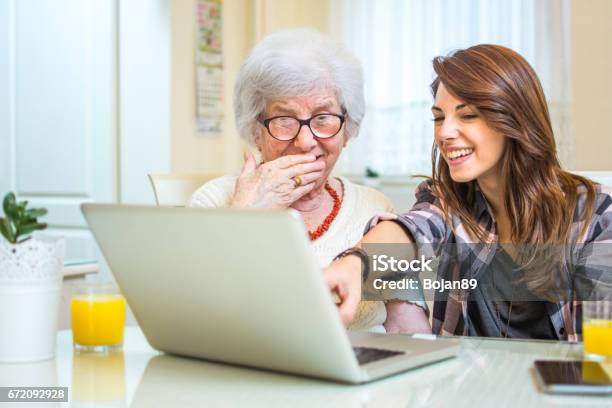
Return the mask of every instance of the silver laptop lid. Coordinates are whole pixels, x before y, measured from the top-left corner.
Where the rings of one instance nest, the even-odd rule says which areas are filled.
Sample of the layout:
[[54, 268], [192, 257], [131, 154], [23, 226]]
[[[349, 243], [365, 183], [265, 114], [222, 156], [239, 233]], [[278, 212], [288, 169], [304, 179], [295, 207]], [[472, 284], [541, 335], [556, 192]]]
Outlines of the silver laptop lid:
[[347, 336], [313, 253], [305, 228], [298, 214], [292, 211], [174, 208], [98, 204], [83, 204], [82, 210], [100, 247], [140, 326], [152, 346], [166, 352], [237, 364], [347, 381], [356, 381], [361, 375]]

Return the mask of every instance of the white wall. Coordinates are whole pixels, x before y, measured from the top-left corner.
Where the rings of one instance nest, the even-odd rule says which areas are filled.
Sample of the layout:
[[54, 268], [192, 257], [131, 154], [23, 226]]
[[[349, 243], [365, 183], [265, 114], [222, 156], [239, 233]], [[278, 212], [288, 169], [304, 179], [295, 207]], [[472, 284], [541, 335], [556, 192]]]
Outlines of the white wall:
[[612, 112], [612, 82], [610, 78], [612, 71], [612, 47], [609, 42], [612, 37], [612, 0], [571, 0], [572, 34], [572, 79], [573, 97], [572, 110], [575, 139], [575, 168], [579, 170], [612, 170], [612, 131], [610, 130], [609, 119]]
[[252, 42], [252, 18], [253, 0], [234, 0], [223, 2], [222, 18], [223, 34], [224, 90], [225, 119], [223, 125], [223, 135], [215, 138], [204, 138], [196, 135], [195, 122], [195, 50], [195, 0], [173, 0], [171, 10], [172, 80], [171, 85], [172, 173], [231, 173], [237, 171], [241, 164], [241, 153], [244, 146], [238, 135], [234, 125], [232, 105], [232, 96], [235, 78], [240, 65], [247, 54]]
[[119, 201], [123, 203], [137, 203], [154, 204], [154, 196], [147, 179], [147, 173], [165, 173], [170, 171], [170, 6], [170, 0], [130, 0], [119, 2], [119, 110], [119, 165], [118, 169]]

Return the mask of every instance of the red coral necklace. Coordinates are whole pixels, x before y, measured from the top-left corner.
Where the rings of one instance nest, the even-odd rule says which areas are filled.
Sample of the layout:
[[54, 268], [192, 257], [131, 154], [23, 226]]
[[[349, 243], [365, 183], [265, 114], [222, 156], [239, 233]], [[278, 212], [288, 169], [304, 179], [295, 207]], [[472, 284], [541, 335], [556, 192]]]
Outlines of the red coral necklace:
[[321, 237], [329, 228], [332, 222], [333, 222], [337, 215], [341, 206], [341, 201], [339, 196], [337, 192], [326, 182], [324, 187], [326, 191], [330, 194], [334, 202], [333, 207], [331, 211], [319, 226], [313, 231], [309, 231], [309, 236], [311, 241], [314, 241]]

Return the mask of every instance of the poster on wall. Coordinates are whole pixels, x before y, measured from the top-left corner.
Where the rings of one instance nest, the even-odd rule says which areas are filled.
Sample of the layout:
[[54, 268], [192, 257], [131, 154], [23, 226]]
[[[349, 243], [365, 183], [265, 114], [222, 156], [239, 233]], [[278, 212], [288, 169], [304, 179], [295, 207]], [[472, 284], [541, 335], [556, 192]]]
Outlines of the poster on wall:
[[196, 123], [197, 135], [204, 137], [217, 137], [221, 135], [223, 130], [224, 109], [223, 88], [222, 28], [222, 0], [196, 0], [196, 43], [195, 58], [196, 80]]

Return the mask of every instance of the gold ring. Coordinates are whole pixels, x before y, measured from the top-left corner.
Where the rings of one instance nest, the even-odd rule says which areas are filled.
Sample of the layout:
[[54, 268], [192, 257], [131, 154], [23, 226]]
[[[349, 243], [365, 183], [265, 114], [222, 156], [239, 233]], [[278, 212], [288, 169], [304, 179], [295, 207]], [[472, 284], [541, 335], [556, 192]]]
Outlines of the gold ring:
[[296, 188], [300, 186], [302, 184], [302, 180], [301, 176], [297, 175], [298, 176], [294, 176], [292, 179], [294, 182]]

